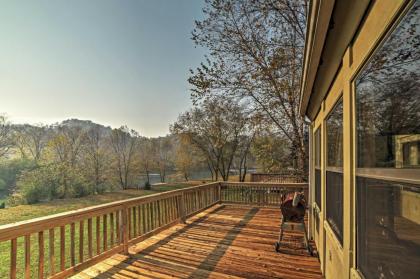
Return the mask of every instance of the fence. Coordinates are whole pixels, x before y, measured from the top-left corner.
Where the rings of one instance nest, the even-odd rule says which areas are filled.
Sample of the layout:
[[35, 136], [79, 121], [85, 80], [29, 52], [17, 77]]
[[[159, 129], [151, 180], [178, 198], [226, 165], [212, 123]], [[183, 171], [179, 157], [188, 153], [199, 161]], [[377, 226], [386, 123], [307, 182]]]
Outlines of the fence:
[[307, 182], [304, 176], [296, 174], [288, 173], [251, 173], [250, 176], [250, 181], [253, 182], [261, 182], [280, 183], [303, 183]]
[[281, 201], [281, 197], [287, 192], [298, 190], [307, 191], [307, 184], [301, 183], [280, 184], [270, 183], [261, 184], [255, 183], [240, 183], [216, 182], [193, 187], [125, 200], [53, 215], [7, 225], [0, 226], [0, 248], [10, 249], [10, 269], [9, 274], [0, 274], [2, 278], [6, 277], [15, 278], [19, 277], [28, 278], [63, 278], [78, 272], [117, 253], [128, 253], [128, 247], [149, 237], [179, 222], [184, 222], [187, 218], [220, 202], [248, 204], [262, 206], [278, 206]]

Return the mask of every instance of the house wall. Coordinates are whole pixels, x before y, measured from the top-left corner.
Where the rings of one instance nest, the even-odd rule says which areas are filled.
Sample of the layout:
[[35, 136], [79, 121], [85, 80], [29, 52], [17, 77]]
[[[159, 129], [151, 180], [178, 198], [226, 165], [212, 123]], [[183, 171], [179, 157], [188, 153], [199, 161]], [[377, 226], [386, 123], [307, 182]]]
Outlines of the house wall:
[[[355, 88], [354, 81], [356, 76], [386, 34], [398, 20], [401, 15], [412, 2], [400, 0], [380, 0], [372, 2], [363, 22], [359, 27], [357, 32], [342, 58], [341, 65], [332, 83], [315, 119], [311, 124], [312, 138], [317, 128], [321, 129], [321, 180], [322, 191], [321, 200], [321, 209], [314, 204], [314, 191], [311, 191], [312, 206], [310, 224], [311, 234], [315, 241], [318, 249], [321, 263], [321, 268], [326, 278], [363, 278], [356, 270], [356, 205], [355, 180], [356, 159], [355, 114]], [[325, 124], [326, 118], [340, 97], [343, 98], [343, 188], [344, 195], [343, 206], [343, 241], [341, 245], [326, 220], [325, 210], [326, 206], [326, 181], [325, 177], [326, 169], [326, 133]], [[417, 223], [418, 214], [412, 210], [416, 206], [415, 201], [405, 203], [407, 208], [401, 208], [402, 214]], [[314, 176], [314, 155], [311, 159], [311, 182], [315, 181]], [[400, 198], [409, 201], [417, 198], [405, 193]], [[319, 233], [316, 229], [316, 222], [319, 218]]]

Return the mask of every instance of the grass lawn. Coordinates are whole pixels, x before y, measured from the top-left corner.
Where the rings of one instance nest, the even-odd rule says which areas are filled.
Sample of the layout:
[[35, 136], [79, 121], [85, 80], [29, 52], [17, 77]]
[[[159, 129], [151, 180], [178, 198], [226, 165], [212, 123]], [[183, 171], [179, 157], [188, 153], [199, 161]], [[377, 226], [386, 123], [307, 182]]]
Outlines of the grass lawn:
[[[58, 213], [82, 208], [105, 203], [163, 192], [171, 190], [180, 189], [201, 184], [201, 181], [185, 183], [160, 185], [152, 186], [152, 190], [124, 190], [80, 198], [56, 200], [32, 205], [22, 205], [4, 209], [0, 209], [0, 225], [26, 220], [34, 218]], [[0, 243], [0, 278], [8, 278], [10, 266], [10, 249], [11, 243], [9, 241]], [[37, 278], [38, 238], [37, 234], [31, 234], [31, 278]], [[23, 278], [24, 264], [24, 237], [18, 238], [17, 260], [18, 266], [17, 278]], [[47, 231], [44, 232], [45, 255], [45, 275], [47, 275], [49, 270], [49, 261], [48, 257], [49, 253], [49, 236]], [[56, 270], [59, 270], [59, 238], [59, 231], [57, 228], [54, 233], [55, 253], [55, 264]], [[66, 267], [70, 266], [70, 253], [68, 245], [70, 238], [70, 226], [66, 226]], [[87, 223], [84, 227], [85, 241], [84, 246], [86, 246], [87, 232]], [[78, 244], [79, 236], [75, 238], [76, 249], [76, 253], [78, 256]], [[78, 224], [76, 224], [76, 235], [79, 231]], [[93, 234], [95, 235], [96, 229], [93, 225]], [[87, 256], [87, 246], [84, 252]]]
[[43, 216], [49, 215], [82, 208], [131, 198], [148, 195], [171, 190], [180, 189], [201, 184], [200, 181], [194, 182], [173, 184], [169, 184], [152, 186], [152, 190], [136, 190], [132, 189], [128, 190], [121, 190], [114, 192], [110, 192], [99, 195], [95, 195], [79, 198], [75, 198], [63, 199], [29, 205], [21, 205], [4, 209], [0, 209], [0, 225], [21, 221]]

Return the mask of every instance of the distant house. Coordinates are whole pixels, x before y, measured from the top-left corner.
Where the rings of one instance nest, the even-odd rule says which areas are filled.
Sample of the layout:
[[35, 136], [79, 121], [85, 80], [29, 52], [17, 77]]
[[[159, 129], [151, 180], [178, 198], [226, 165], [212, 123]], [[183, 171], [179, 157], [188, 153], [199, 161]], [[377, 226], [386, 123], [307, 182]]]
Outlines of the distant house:
[[301, 92], [300, 113], [311, 121], [310, 192], [311, 209], [310, 216], [310, 233], [318, 247], [322, 271], [326, 278], [420, 278], [420, 63], [420, 1], [386, 0], [369, 1], [327, 0], [310, 1]]

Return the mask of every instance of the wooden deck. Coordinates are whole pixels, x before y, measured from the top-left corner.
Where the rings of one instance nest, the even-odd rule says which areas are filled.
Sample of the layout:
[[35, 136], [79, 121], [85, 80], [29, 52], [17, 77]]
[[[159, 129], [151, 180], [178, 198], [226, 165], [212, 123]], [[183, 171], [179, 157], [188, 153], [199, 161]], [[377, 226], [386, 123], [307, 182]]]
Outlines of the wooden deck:
[[72, 278], [296, 278], [322, 278], [318, 258], [309, 256], [302, 244], [302, 234], [288, 232], [285, 236], [285, 244], [279, 253], [274, 253], [274, 244], [277, 240], [280, 222], [280, 210], [270, 208], [256, 208], [237, 205], [217, 205], [187, 220], [187, 224], [176, 225], [130, 248], [130, 256], [117, 254], [77, 274]]

